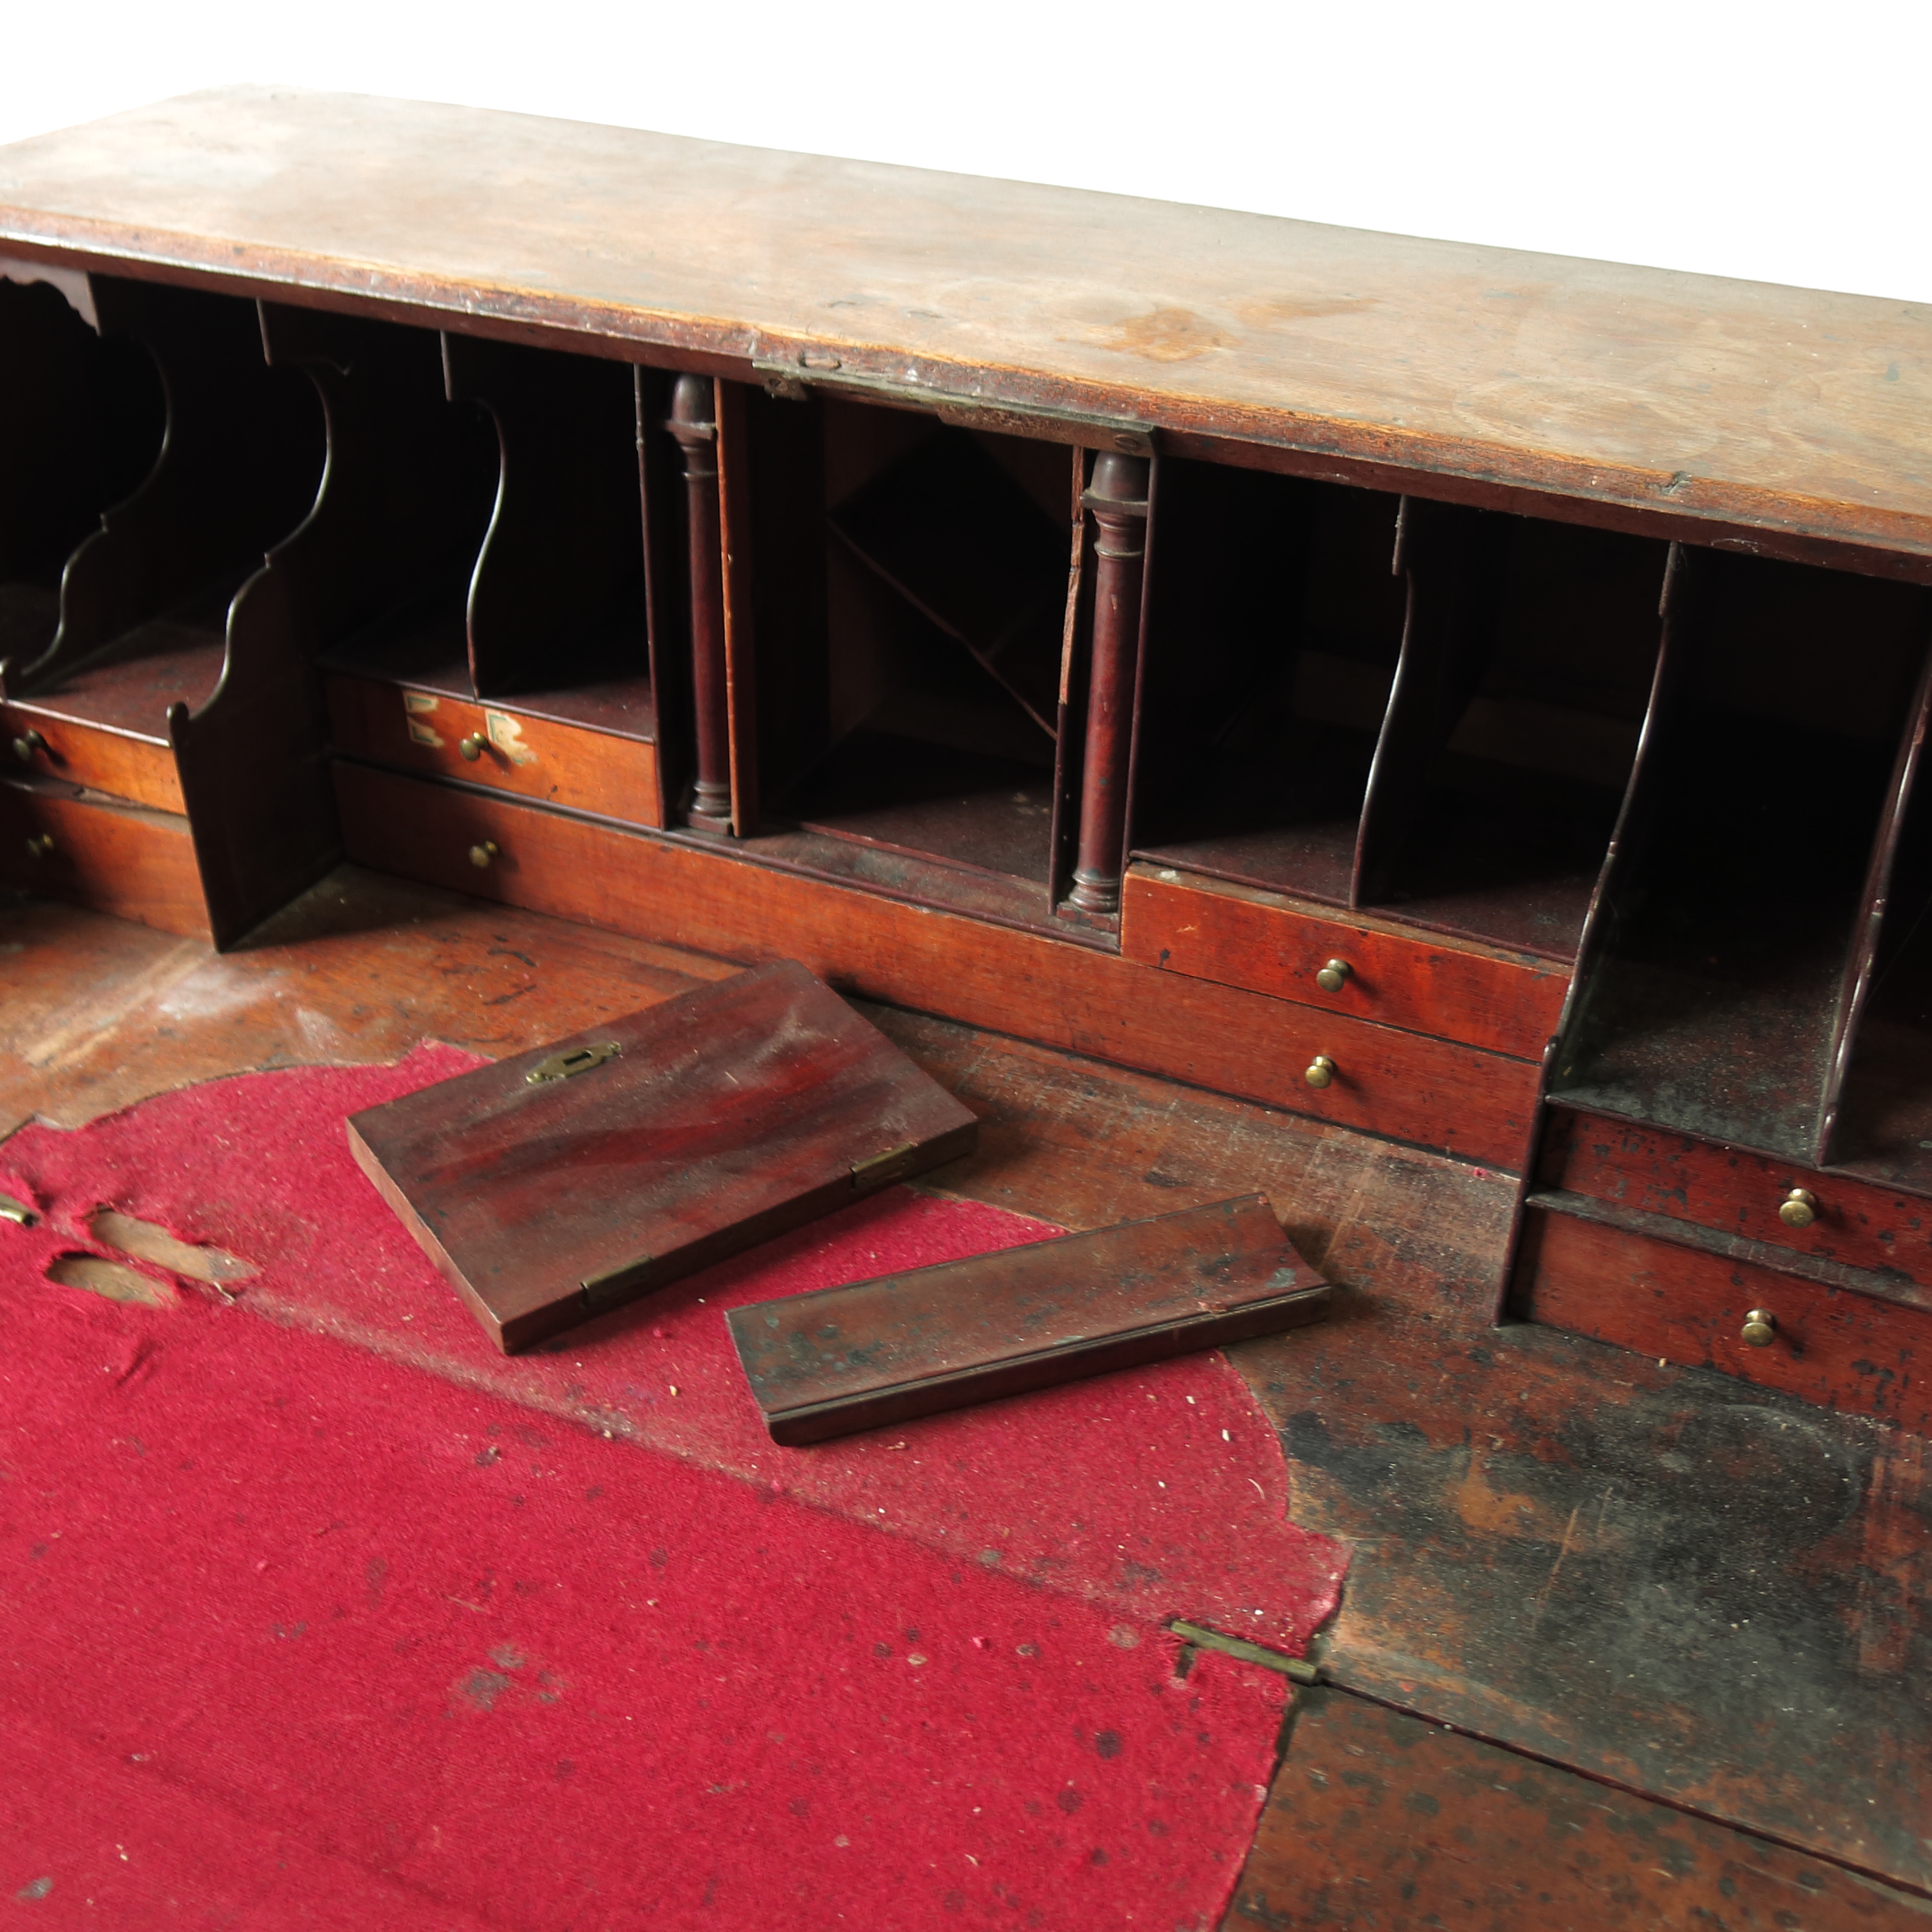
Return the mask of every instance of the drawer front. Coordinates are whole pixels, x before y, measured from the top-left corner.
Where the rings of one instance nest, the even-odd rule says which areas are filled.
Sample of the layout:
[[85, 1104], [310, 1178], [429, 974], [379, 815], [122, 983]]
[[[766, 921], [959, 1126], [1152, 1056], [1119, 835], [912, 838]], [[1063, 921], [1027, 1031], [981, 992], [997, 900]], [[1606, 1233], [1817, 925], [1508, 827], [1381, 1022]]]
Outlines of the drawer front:
[[[795, 958], [846, 989], [1351, 1127], [1416, 1143], [1484, 1165], [1519, 1172], [1526, 1156], [1540, 1070], [1528, 1062], [1140, 966], [1094, 949], [904, 904], [858, 890], [483, 794], [338, 761], [334, 774], [346, 856], [372, 867], [583, 922], [740, 958]], [[1334, 1063], [1327, 1084], [1310, 1087], [1304, 1076], [1320, 1055]]]
[[9, 780], [0, 784], [0, 880], [46, 896], [65, 900], [180, 935], [208, 940], [212, 933], [188, 825], [185, 817], [75, 795], [74, 788], [46, 781]]
[[9, 775], [40, 776], [97, 790], [160, 812], [181, 814], [185, 808], [172, 750], [170, 746], [133, 737], [97, 725], [69, 721], [28, 704], [0, 705], [0, 752], [4, 752], [4, 770]]
[[[1841, 1263], [1932, 1287], [1932, 1202], [1604, 1115], [1552, 1108], [1538, 1166], [1538, 1184], [1791, 1250], [1794, 1253]], [[1802, 1228], [1789, 1225], [1779, 1212], [1794, 1186], [1814, 1196], [1813, 1221]]]
[[[1837, 1410], [1872, 1417], [1923, 1432], [1932, 1422], [1932, 1387], [1917, 1382], [1916, 1353], [1932, 1342], [1932, 1312], [1750, 1265], [1565, 1214], [1533, 1208], [1527, 1211], [1512, 1297], [1514, 1311], [1526, 1318], [1658, 1359], [1709, 1368]], [[1775, 1324], [1768, 1342], [1754, 1347], [1743, 1338], [1748, 1315], [1767, 1310]]]
[[[1497, 1052], [1538, 1061], [1556, 1026], [1570, 977], [1568, 969], [1546, 961], [1431, 937], [1376, 920], [1317, 910], [1270, 893], [1142, 864], [1130, 869], [1123, 890], [1122, 951], [1147, 964]], [[1316, 975], [1337, 959], [1348, 968], [1340, 988], [1330, 992], [1318, 985]]]
[[[455, 779], [632, 824], [656, 827], [662, 824], [656, 747], [647, 741], [523, 715], [485, 704], [340, 673], [329, 673], [324, 680], [335, 748], [346, 755], [419, 775]], [[478, 755], [466, 760], [460, 748], [467, 741]]]

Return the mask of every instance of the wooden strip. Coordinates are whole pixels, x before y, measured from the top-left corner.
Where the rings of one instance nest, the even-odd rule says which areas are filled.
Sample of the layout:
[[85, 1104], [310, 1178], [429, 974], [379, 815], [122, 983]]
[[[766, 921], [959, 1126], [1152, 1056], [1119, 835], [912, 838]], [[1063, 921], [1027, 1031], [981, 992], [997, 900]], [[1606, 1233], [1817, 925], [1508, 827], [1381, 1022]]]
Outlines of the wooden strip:
[[719, 380], [716, 385], [715, 418], [720, 536], [724, 566], [722, 624], [728, 733], [730, 830], [742, 839], [756, 830], [760, 814], [760, 778], [757, 708], [757, 643], [753, 539], [752, 480], [742, 386]]
[[[688, 842], [622, 831], [511, 802], [339, 763], [336, 776], [348, 852], [362, 863], [560, 916], [740, 959], [794, 957], [842, 989], [992, 1028], [1516, 1172], [1526, 1159], [1538, 1070], [1524, 1063], [1337, 1015], [1316, 1017], [1300, 1005], [1156, 970], [1094, 948], [907, 904], [758, 865]], [[1309, 1087], [1302, 1077], [1317, 1054], [1328, 1054], [1338, 1070], [1328, 1087]], [[486, 842], [497, 848], [479, 867], [470, 859]]]
[[1325, 1316], [1330, 1289], [1292, 1251], [1264, 1197], [1258, 1193], [1158, 1217], [736, 1309], [727, 1316], [741, 1364], [774, 1441], [795, 1446], [817, 1442], [1303, 1324]]

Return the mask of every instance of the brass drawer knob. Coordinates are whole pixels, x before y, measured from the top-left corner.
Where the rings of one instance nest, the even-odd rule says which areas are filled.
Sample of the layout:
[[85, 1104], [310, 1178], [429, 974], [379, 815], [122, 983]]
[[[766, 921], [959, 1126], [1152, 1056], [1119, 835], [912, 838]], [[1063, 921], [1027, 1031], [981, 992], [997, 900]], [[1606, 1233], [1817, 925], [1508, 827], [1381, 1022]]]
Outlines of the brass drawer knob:
[[1771, 1311], [1760, 1309], [1748, 1311], [1742, 1330], [1741, 1340], [1747, 1346], [1759, 1348], [1768, 1346], [1774, 1338], [1776, 1330], [1776, 1318]]
[[1314, 1088], [1325, 1088], [1332, 1084], [1336, 1070], [1335, 1064], [1330, 1058], [1324, 1054], [1318, 1054], [1304, 1075], [1305, 1083]]
[[500, 854], [500, 848], [494, 841], [485, 840], [472, 846], [469, 851], [469, 859], [472, 866], [480, 869], [485, 869], [490, 866]]
[[1339, 958], [1330, 958], [1315, 976], [1317, 986], [1324, 992], [1334, 993], [1341, 990], [1352, 975], [1352, 969], [1346, 961]]
[[1778, 1208], [1779, 1218], [1787, 1226], [1795, 1228], [1802, 1228], [1810, 1226], [1816, 1218], [1816, 1202], [1814, 1196], [1803, 1187], [1792, 1187]]
[[14, 755], [22, 764], [31, 764], [36, 753], [46, 750], [46, 740], [37, 730], [29, 729], [12, 740], [12, 747]]
[[56, 842], [50, 834], [29, 835], [25, 842], [26, 851], [30, 858], [37, 861], [49, 857], [56, 850]]
[[478, 760], [487, 742], [484, 734], [479, 732], [470, 734], [460, 740], [458, 747], [460, 754], [465, 761], [475, 762]]

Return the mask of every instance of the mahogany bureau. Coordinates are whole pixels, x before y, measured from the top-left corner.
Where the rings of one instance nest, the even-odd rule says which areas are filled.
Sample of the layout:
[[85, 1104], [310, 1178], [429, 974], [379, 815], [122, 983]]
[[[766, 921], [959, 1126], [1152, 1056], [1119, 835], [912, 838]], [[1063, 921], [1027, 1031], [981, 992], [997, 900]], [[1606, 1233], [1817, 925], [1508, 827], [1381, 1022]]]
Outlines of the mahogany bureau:
[[340, 859], [742, 960], [796, 958], [838, 987], [1420, 1145], [1524, 1178], [1520, 1237], [1498, 1309], [1924, 1430], [1916, 1358], [1932, 1295], [1932, 788], [1918, 770], [1932, 694], [1932, 319], [1922, 308], [450, 108], [245, 88], [196, 95], [0, 151], [0, 875], [228, 946]]

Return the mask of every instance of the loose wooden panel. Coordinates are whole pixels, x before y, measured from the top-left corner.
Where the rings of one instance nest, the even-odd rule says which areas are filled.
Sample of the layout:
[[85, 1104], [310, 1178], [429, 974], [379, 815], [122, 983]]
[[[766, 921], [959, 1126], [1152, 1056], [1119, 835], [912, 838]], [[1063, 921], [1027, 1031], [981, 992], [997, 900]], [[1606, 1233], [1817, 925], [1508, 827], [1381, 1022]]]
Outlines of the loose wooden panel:
[[1424, 1932], [1424, 1928], [1481, 1928], [1483, 1932], [1918, 1932], [1926, 1904], [1822, 1861], [1328, 1688], [1297, 1693], [1290, 1742], [1223, 1931], [1324, 1926], [1366, 1932]]
[[1307, 1324], [1327, 1313], [1328, 1286], [1294, 1253], [1264, 1196], [1255, 1194], [1159, 1217], [735, 1309], [727, 1317], [741, 1364], [774, 1440], [800, 1445]]
[[[1755, 1240], [1932, 1287], [1932, 1202], [1829, 1173], [1822, 1173], [1610, 1116], [1552, 1108], [1538, 1166], [1538, 1184]], [[1808, 1226], [1794, 1228], [1781, 1218], [1780, 1210], [1794, 1186], [1812, 1194], [1815, 1219]]]
[[[1632, 1350], [1650, 1358], [1711, 1368], [1822, 1406], [1896, 1423], [1922, 1433], [1932, 1422], [1932, 1377], [1918, 1378], [1917, 1354], [1932, 1348], [1932, 1313], [1768, 1270], [1578, 1216], [1532, 1207], [1527, 1212], [1511, 1295], [1514, 1312], [1528, 1318]], [[1768, 1344], [1754, 1347], [1742, 1340], [1748, 1315], [1766, 1310], [1775, 1329]]]
[[48, 779], [0, 780], [0, 882], [76, 902], [171, 933], [204, 940], [211, 937], [208, 918], [187, 818], [80, 793], [79, 788]]
[[802, 968], [786, 962], [738, 974], [351, 1117], [347, 1132], [357, 1161], [499, 1346], [508, 1353], [971, 1149], [977, 1120]]
[[[324, 678], [334, 744], [340, 752], [394, 767], [494, 788], [550, 803], [644, 826], [659, 824], [656, 746], [646, 740], [612, 735], [532, 716], [512, 704], [486, 704], [405, 686], [332, 671]], [[467, 742], [478, 755], [466, 759], [461, 748]]]
[[198, 271], [240, 286], [311, 289], [374, 308], [425, 304], [477, 330], [583, 332], [742, 369], [754, 356], [792, 368], [795, 380], [892, 382], [1012, 412], [1046, 405], [1268, 442], [1356, 481], [1408, 464], [1495, 501], [1500, 486], [1571, 491], [1585, 512], [1651, 509], [1678, 529], [1761, 524], [1766, 550], [1823, 538], [1896, 546], [1912, 570], [1932, 558], [1932, 492], [1910, 459], [1932, 399], [1932, 319], [1910, 304], [1366, 232], [1258, 215], [745, 148], [520, 116], [262, 87], [196, 94], [14, 145], [0, 155], [0, 238], [74, 262], [92, 250], [172, 274]]
[[[1122, 952], [1148, 964], [1527, 1059], [1539, 1059], [1556, 1025], [1569, 983], [1568, 970], [1546, 960], [1419, 934], [1383, 921], [1322, 910], [1253, 888], [1141, 864], [1129, 871], [1123, 902]], [[1338, 958], [1349, 968], [1342, 986], [1332, 992], [1318, 986], [1316, 976]]]
[[54, 706], [17, 701], [0, 707], [0, 747], [8, 772], [29, 771], [105, 793], [160, 811], [180, 814], [184, 808], [175, 756], [166, 741], [165, 701], [154, 712], [154, 736], [141, 738], [76, 718]]
[[[755, 863], [757, 841], [728, 854], [583, 820], [517, 802], [341, 763], [336, 772], [347, 852], [360, 862], [534, 909], [740, 958], [794, 956], [842, 988], [1028, 1037], [1516, 1171], [1525, 1159], [1538, 1074], [1530, 1064], [1244, 992], [1156, 970], [1089, 947], [897, 902]], [[1331, 1084], [1310, 1088], [1303, 1076], [1319, 1054], [1334, 1063]]]

